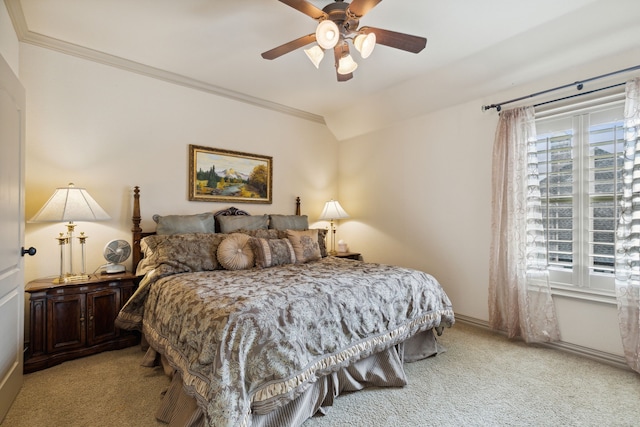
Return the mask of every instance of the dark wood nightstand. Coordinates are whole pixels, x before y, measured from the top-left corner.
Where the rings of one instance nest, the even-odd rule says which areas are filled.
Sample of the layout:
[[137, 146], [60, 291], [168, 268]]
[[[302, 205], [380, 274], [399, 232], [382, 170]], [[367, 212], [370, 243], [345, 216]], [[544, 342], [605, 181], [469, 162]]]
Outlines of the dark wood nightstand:
[[349, 259], [356, 260], [360, 260], [361, 255], [360, 253], [348, 252], [338, 252], [335, 256], [339, 258]]
[[138, 278], [130, 273], [110, 275], [103, 274], [91, 275], [87, 280], [60, 284], [53, 283], [53, 278], [38, 279], [28, 283], [25, 289], [30, 298], [30, 333], [24, 364], [24, 372], [27, 373], [50, 367], [69, 360], [108, 350], [120, 349], [134, 345], [140, 341], [138, 332], [121, 330], [114, 325], [114, 321], [123, 305], [127, 302], [137, 288]]

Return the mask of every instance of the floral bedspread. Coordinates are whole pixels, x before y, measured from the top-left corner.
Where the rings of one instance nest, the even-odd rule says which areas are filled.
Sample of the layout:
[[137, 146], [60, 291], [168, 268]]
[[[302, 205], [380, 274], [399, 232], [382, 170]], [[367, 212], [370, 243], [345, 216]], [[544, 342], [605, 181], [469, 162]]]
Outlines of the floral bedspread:
[[119, 314], [117, 324], [121, 327], [142, 330], [152, 346], [165, 355], [172, 365], [181, 372], [187, 392], [196, 398], [211, 426], [239, 426], [251, 424], [251, 413], [265, 413], [295, 398], [319, 377], [405, 340], [420, 331], [453, 325], [454, 316], [450, 300], [436, 280], [430, 275], [416, 270], [328, 257], [316, 262], [280, 266], [272, 268], [231, 271], [224, 270], [177, 274], [160, 278], [148, 273], [136, 293]]

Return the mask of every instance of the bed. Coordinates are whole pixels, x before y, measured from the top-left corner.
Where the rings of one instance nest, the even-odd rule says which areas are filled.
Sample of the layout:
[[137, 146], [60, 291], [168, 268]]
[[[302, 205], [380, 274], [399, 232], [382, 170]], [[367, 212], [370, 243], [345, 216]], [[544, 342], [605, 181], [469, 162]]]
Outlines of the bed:
[[436, 338], [455, 321], [451, 303], [436, 279], [426, 273], [410, 269], [326, 256], [325, 239], [326, 230], [309, 229], [306, 216], [300, 214], [300, 201], [298, 197], [294, 215], [253, 215], [235, 208], [199, 215], [155, 215], [156, 232], [143, 232], [140, 228], [140, 194], [137, 186], [134, 190], [133, 229], [133, 263], [138, 275], [142, 277], [138, 289], [118, 315], [116, 323], [120, 328], [141, 331], [148, 349], [142, 364], [153, 366], [161, 363], [172, 380], [155, 417], [174, 426], [298, 426], [316, 413], [325, 414], [339, 394], [374, 386], [402, 387], [407, 382], [402, 363], [424, 359], [443, 351]]

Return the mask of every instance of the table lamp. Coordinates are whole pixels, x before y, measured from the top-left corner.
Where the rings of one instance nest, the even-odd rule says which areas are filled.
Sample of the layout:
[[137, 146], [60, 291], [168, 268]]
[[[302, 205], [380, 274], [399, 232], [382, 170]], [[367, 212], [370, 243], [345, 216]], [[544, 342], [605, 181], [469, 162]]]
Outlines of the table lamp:
[[[73, 221], [101, 221], [112, 219], [89, 194], [84, 188], [78, 188], [72, 182], [66, 187], [57, 188], [54, 193], [44, 205], [28, 222], [34, 223], [43, 222], [67, 222], [67, 234], [61, 233], [57, 238], [60, 249], [60, 276], [53, 282], [61, 283], [88, 279], [85, 270], [85, 245], [87, 236], [82, 233], [79, 238], [82, 249], [82, 270], [79, 274], [74, 272], [73, 261], [73, 235], [76, 225]], [[68, 245], [69, 270], [65, 273], [64, 247]]]
[[341, 219], [349, 218], [349, 216], [346, 212], [341, 206], [339, 202], [335, 200], [331, 200], [326, 202], [323, 210], [320, 216], [319, 220], [329, 220], [331, 229], [331, 249], [329, 252], [330, 255], [335, 255], [338, 253], [335, 249], [335, 237], [336, 229], [334, 225], [334, 221]]

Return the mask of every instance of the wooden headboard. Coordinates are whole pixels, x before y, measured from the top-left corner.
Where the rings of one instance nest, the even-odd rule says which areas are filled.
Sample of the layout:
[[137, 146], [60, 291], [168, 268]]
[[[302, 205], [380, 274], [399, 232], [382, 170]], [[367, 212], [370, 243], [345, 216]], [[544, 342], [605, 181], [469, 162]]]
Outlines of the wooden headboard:
[[[155, 231], [151, 232], [144, 232], [140, 226], [141, 221], [140, 208], [140, 190], [139, 186], [134, 186], [134, 195], [132, 219], [133, 226], [132, 229], [133, 236], [132, 261], [132, 271], [135, 273], [138, 264], [143, 256], [140, 243], [143, 238], [155, 234]], [[215, 212], [214, 215], [216, 217], [221, 216], [251, 215], [247, 212], [230, 206], [229, 208]], [[296, 197], [295, 215], [301, 215], [300, 203], [300, 197]], [[216, 228], [218, 224], [216, 220]]]

